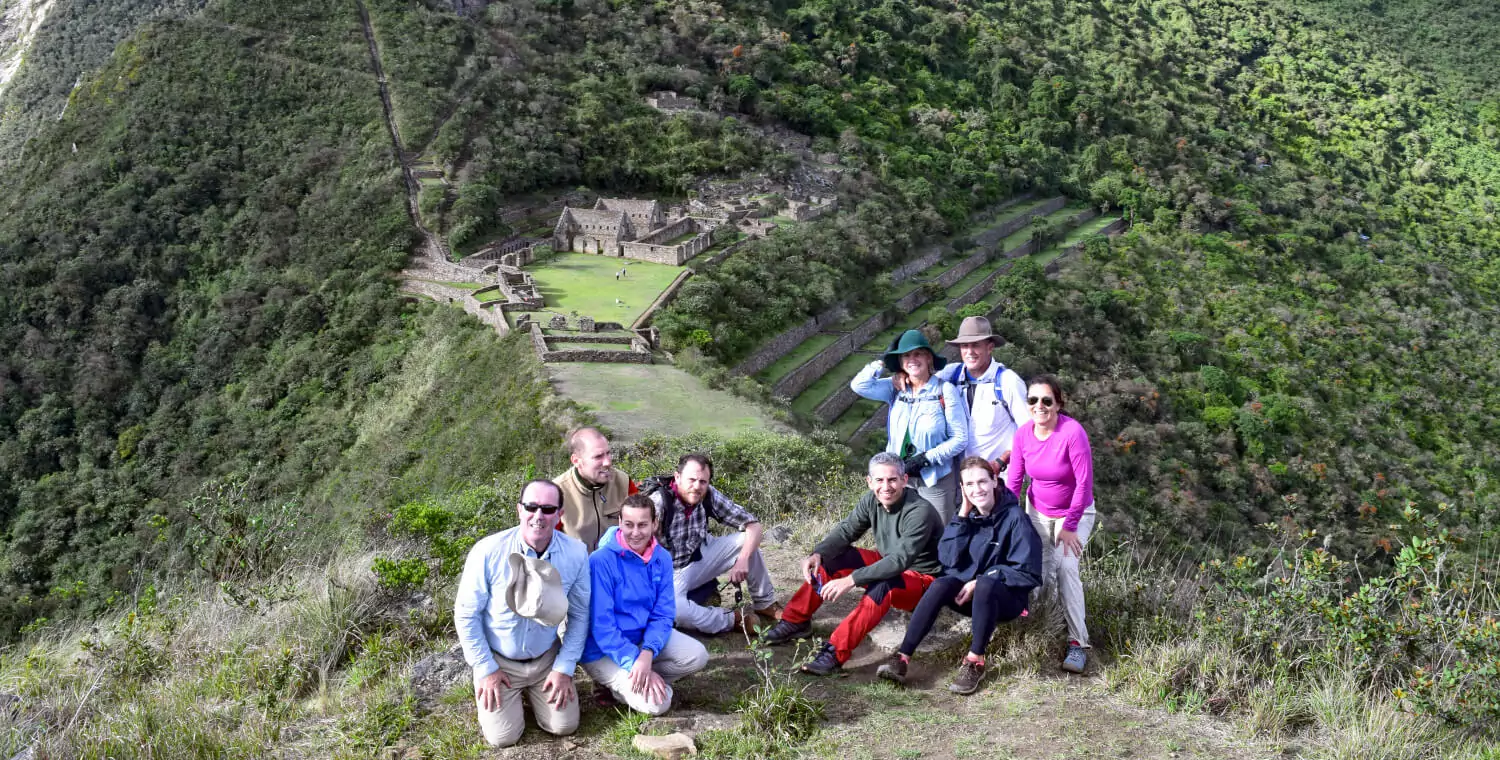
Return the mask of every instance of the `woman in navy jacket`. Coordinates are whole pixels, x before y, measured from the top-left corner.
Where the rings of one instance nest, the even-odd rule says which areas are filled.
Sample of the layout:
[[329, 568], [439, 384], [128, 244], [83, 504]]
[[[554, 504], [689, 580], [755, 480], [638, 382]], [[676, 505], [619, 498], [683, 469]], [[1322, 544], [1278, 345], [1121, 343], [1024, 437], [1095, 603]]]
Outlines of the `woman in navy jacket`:
[[1013, 493], [1001, 487], [990, 463], [981, 457], [967, 457], [959, 467], [964, 502], [958, 514], [948, 523], [937, 550], [944, 571], [929, 587], [914, 611], [903, 641], [889, 662], [878, 669], [880, 677], [904, 683], [910, 658], [930, 630], [943, 606], [973, 619], [971, 647], [949, 689], [958, 694], [973, 694], [983, 677], [986, 649], [997, 624], [1018, 618], [1026, 609], [1030, 591], [1040, 585], [1042, 547], [1037, 533]]

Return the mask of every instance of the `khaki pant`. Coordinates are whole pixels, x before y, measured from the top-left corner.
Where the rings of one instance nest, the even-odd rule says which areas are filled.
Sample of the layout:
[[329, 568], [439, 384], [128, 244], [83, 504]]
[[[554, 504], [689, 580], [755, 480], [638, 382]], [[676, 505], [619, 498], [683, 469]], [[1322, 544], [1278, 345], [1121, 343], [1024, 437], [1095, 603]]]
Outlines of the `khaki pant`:
[[[1066, 619], [1070, 637], [1087, 649], [1090, 645], [1085, 619], [1086, 608], [1080, 574], [1080, 556], [1065, 555], [1056, 538], [1062, 529], [1065, 518], [1047, 517], [1028, 504], [1027, 513], [1043, 544], [1042, 594], [1060, 599]], [[1095, 526], [1097, 515], [1094, 505], [1090, 505], [1082, 515], [1076, 530], [1080, 544], [1086, 547]]]
[[607, 656], [583, 665], [584, 669], [599, 686], [609, 689], [618, 700], [634, 710], [656, 716], [662, 715], [670, 708], [673, 698], [671, 684], [683, 677], [702, 670], [707, 665], [708, 655], [706, 648], [698, 641], [674, 629], [665, 647], [653, 657], [652, 668], [667, 684], [665, 699], [660, 702], [654, 702], [632, 690], [629, 671], [621, 668]]
[[537, 725], [548, 733], [562, 736], [574, 734], [579, 724], [579, 704], [576, 696], [560, 711], [547, 703], [548, 694], [542, 688], [548, 677], [560, 646], [560, 641], [545, 654], [529, 661], [522, 662], [506, 659], [498, 653], [492, 654], [510, 685], [501, 689], [501, 702], [498, 710], [486, 711], [476, 703], [478, 719], [484, 739], [492, 746], [503, 747], [514, 745], [523, 733], [525, 723], [520, 697], [522, 690], [527, 693]]

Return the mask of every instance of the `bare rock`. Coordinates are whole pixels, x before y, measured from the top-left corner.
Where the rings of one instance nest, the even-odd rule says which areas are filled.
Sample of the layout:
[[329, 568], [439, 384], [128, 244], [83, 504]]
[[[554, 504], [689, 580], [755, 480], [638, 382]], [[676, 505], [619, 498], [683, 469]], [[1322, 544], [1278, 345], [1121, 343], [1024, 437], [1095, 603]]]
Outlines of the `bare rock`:
[[675, 733], [663, 736], [637, 735], [632, 741], [632, 745], [637, 751], [667, 760], [678, 760], [684, 757], [697, 754], [696, 745], [691, 738], [681, 733]]
[[666, 732], [671, 733], [680, 733], [693, 737], [706, 731], [731, 729], [738, 724], [738, 718], [734, 715], [726, 715], [703, 711], [691, 710], [674, 710], [674, 714], [651, 719], [644, 724], [641, 730], [648, 733]]
[[790, 526], [784, 524], [780, 524], [770, 528], [767, 532], [765, 538], [773, 544], [783, 544], [789, 541], [793, 536], [793, 532]]
[[430, 655], [417, 662], [413, 669], [411, 684], [414, 693], [420, 702], [425, 704], [433, 702], [443, 694], [464, 681], [472, 679], [472, 671], [464, 660], [460, 646], [456, 644], [444, 652]]

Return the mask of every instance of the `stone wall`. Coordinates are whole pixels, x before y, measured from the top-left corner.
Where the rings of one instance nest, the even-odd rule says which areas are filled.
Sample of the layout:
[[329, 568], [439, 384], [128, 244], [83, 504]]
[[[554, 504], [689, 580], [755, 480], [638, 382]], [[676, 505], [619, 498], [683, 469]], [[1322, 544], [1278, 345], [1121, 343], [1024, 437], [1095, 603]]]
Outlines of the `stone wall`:
[[663, 244], [683, 234], [690, 232], [703, 230], [698, 221], [690, 217], [685, 217], [653, 231], [633, 242], [657, 245]]
[[895, 321], [887, 312], [880, 312], [866, 320], [849, 332], [842, 335], [828, 346], [778, 381], [773, 388], [774, 395], [789, 399], [794, 398]]
[[550, 345], [570, 343], [593, 343], [620, 344], [629, 346], [639, 339], [635, 337], [626, 335], [616, 336], [609, 336], [590, 334], [579, 334], [575, 335], [544, 335], [544, 340]]
[[729, 245], [723, 250], [696, 266], [701, 267], [712, 266], [721, 263], [737, 250], [753, 240], [747, 237]]
[[599, 343], [614, 343], [618, 340], [597, 336], [557, 336], [549, 338], [543, 334], [541, 324], [533, 323], [529, 325], [533, 346], [539, 358], [545, 363], [568, 362], [629, 363], [652, 364], [652, 357], [644, 342], [637, 338], [621, 338], [624, 342], [629, 344], [629, 350], [583, 349], [571, 349], [553, 350], [548, 344], [548, 340], [560, 343], [568, 343], [570, 338], [574, 341], [583, 341]]
[[770, 366], [827, 325], [842, 319], [847, 310], [843, 304], [838, 304], [807, 320], [777, 336], [763, 345], [731, 370], [735, 375], [752, 375], [761, 371]]
[[463, 308], [467, 312], [493, 327], [499, 335], [503, 336], [509, 333], [510, 329], [505, 319], [503, 310], [499, 308], [500, 302], [495, 301], [483, 302], [478, 301], [473, 295], [466, 295], [461, 302]]
[[[967, 306], [982, 300], [993, 288], [998, 279], [1008, 273], [1013, 266], [1013, 263], [1006, 263], [964, 293], [951, 301], [948, 306], [949, 310], [955, 312]], [[1029, 242], [1020, 247], [1035, 246]]]
[[815, 408], [813, 414], [815, 418], [826, 425], [831, 424], [857, 401], [860, 397], [846, 384], [838, 389]]
[[1029, 225], [1033, 219], [1051, 214], [1067, 205], [1067, 197], [1057, 196], [1013, 219], [999, 226], [985, 231], [975, 238], [975, 242], [982, 247], [992, 246]]
[[663, 308], [675, 298], [679, 290], [694, 273], [690, 268], [680, 273], [674, 280], [630, 326], [630, 330], [638, 330], [649, 326], [658, 310]]
[[871, 435], [884, 430], [888, 420], [889, 406], [883, 404], [859, 427], [849, 439], [849, 443], [853, 445], [856, 441], [863, 441]]
[[898, 284], [935, 265], [942, 257], [946, 250], [945, 246], [939, 245], [926, 251], [919, 257], [899, 267], [891, 273], [891, 280], [893, 284]]
[[680, 266], [712, 245], [712, 231], [706, 231], [683, 243], [675, 245], [656, 245], [638, 242], [628, 242], [620, 243], [620, 248], [626, 258], [676, 266]]

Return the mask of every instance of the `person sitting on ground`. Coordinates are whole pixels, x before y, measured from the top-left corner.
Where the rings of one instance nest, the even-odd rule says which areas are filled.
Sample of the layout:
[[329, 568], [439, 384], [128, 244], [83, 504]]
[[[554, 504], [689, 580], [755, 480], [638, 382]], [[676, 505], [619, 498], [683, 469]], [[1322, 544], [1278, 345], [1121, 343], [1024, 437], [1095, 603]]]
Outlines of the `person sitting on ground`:
[[675, 609], [671, 555], [655, 538], [658, 527], [653, 503], [642, 494], [628, 496], [620, 508], [618, 526], [607, 531], [588, 561], [593, 583], [588, 634], [583, 655], [583, 667], [597, 685], [634, 710], [652, 715], [663, 715], [672, 706], [674, 681], [705, 668], [709, 656], [703, 644], [673, 628]]
[[982, 316], [966, 317], [961, 323], [957, 336], [947, 343], [958, 346], [961, 362], [949, 364], [936, 372], [936, 377], [954, 384], [964, 402], [964, 409], [968, 417], [970, 436], [963, 456], [980, 456], [998, 465], [1002, 480], [1010, 459], [1015, 432], [1020, 424], [1030, 420], [1029, 410], [1025, 402], [1027, 385], [1019, 375], [993, 358], [996, 342], [989, 321]]
[[1042, 548], [1039, 537], [1014, 494], [1000, 486], [991, 461], [975, 455], [962, 461], [960, 475], [964, 500], [958, 515], [948, 524], [939, 543], [938, 554], [943, 568], [914, 610], [904, 638], [891, 660], [877, 669], [878, 676], [904, 684], [910, 659], [932, 628], [943, 606], [973, 619], [971, 644], [949, 689], [955, 693], [968, 695], [976, 691], [984, 674], [986, 650], [997, 624], [1014, 620], [1026, 610], [1030, 591], [1040, 585]]
[[[885, 451], [870, 459], [867, 481], [870, 491], [861, 498], [849, 516], [835, 526], [802, 563], [804, 581], [783, 611], [782, 620], [762, 634], [764, 642], [775, 645], [810, 635], [812, 617], [824, 601], [834, 601], [858, 584], [865, 594], [841, 622], [818, 655], [801, 669], [812, 675], [828, 675], [842, 668], [860, 643], [892, 607], [911, 611], [940, 568], [935, 551], [943, 526], [931, 505], [910, 488], [900, 457]], [[876, 550], [857, 548], [852, 545], [868, 532], [874, 535]]]
[[[673, 556], [677, 627], [713, 635], [736, 629], [746, 630], [742, 610], [700, 605], [688, 597], [689, 593], [727, 573], [730, 583], [748, 582], [753, 612], [768, 625], [778, 618], [774, 587], [759, 550], [762, 539], [762, 526], [756, 517], [712, 486], [713, 465], [705, 454], [691, 452], [681, 457], [673, 475], [662, 475], [642, 482], [642, 493], [652, 499], [660, 526], [658, 540]], [[709, 533], [709, 517], [737, 531], [727, 536], [714, 536]]]
[[[952, 517], [956, 503], [956, 475], [952, 466], [954, 458], [963, 454], [968, 444], [970, 433], [962, 399], [953, 385], [934, 376], [934, 372], [945, 367], [947, 360], [933, 352], [925, 336], [919, 330], [909, 330], [903, 333], [882, 359], [871, 362], [851, 380], [850, 388], [860, 396], [889, 404], [886, 451], [902, 459], [905, 475], [920, 477], [915, 484], [918, 494], [937, 510], [940, 527]], [[881, 370], [889, 371], [892, 377], [881, 377]]]
[[617, 521], [621, 504], [627, 496], [639, 492], [636, 484], [624, 473], [613, 468], [611, 447], [604, 435], [594, 427], [583, 427], [568, 436], [571, 467], [553, 480], [563, 491], [563, 513], [560, 530], [581, 540], [590, 552], [596, 548], [601, 534]]
[[[551, 481], [535, 480], [524, 485], [517, 508], [519, 525], [480, 540], [467, 554], [454, 605], [454, 620], [466, 662], [473, 670], [478, 718], [484, 739], [492, 746], [509, 746], [517, 742], [525, 727], [520, 692], [526, 691], [539, 727], [555, 735], [572, 735], [579, 724], [579, 708], [573, 683], [576, 666], [584, 650], [589, 621], [590, 581], [587, 552], [580, 541], [556, 531], [561, 509], [561, 490]], [[567, 622], [565, 631], [559, 636], [562, 620]]]
[[1032, 420], [1018, 428], [1006, 488], [1021, 498], [1024, 477], [1030, 477], [1028, 513], [1043, 546], [1042, 580], [1045, 593], [1061, 599], [1071, 639], [1061, 667], [1068, 672], [1083, 673], [1090, 645], [1085, 619], [1085, 601], [1080, 576], [1081, 556], [1096, 524], [1097, 515], [1094, 503], [1091, 448], [1086, 430], [1076, 420], [1064, 414], [1065, 400], [1058, 379], [1050, 375], [1035, 377], [1027, 391]]

